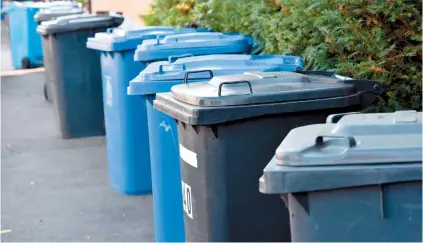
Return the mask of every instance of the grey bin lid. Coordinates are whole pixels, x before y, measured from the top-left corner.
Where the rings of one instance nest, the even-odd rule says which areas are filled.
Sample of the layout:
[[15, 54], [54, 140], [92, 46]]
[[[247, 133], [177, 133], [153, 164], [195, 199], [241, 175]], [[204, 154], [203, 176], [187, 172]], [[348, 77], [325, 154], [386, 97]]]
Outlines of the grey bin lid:
[[260, 181], [260, 190], [265, 193], [286, 193], [319, 190], [362, 185], [380, 184], [394, 182], [421, 180], [422, 176], [422, 113], [414, 111], [401, 111], [392, 113], [356, 114], [346, 115], [336, 123], [332, 123], [312, 125], [294, 129], [290, 132], [277, 149], [274, 157], [264, 170], [264, 175]]
[[[338, 79], [323, 77], [309, 77], [305, 75], [291, 72], [245, 72], [247, 73], [219, 76], [215, 77], [210, 80], [211, 81], [177, 85], [173, 86], [171, 90], [172, 95], [175, 99], [192, 105], [201, 106], [226, 106], [256, 104], [263, 103], [289, 101], [334, 97], [350, 95], [355, 93], [355, 89], [353, 85], [347, 84], [341, 82], [337, 83]], [[312, 82], [313, 78], [319, 79], [319, 82]], [[326, 80], [328, 82], [321, 82]]]
[[71, 15], [58, 17], [57, 19], [43, 22], [37, 27], [37, 32], [43, 35], [71, 32], [77, 31], [82, 29], [86, 29], [108, 27], [112, 27], [120, 25], [124, 19], [121, 15], [105, 15], [83, 14], [78, 14], [76, 15]]
[[266, 115], [317, 110], [345, 108], [355, 106], [368, 107], [377, 96], [377, 90], [381, 87], [379, 82], [368, 80], [343, 80], [328, 76], [308, 75], [290, 72], [251, 72], [243, 74], [220, 76], [215, 77], [208, 82], [181, 84], [173, 86], [170, 93], [158, 93], [154, 102], [154, 107], [160, 111], [184, 123], [192, 125], [209, 125]]
[[35, 14], [34, 18], [37, 22], [41, 22], [55, 19], [56, 18], [62, 16], [80, 14], [84, 13], [84, 9], [82, 8], [77, 7], [77, 8], [70, 6], [72, 7], [54, 7], [50, 8], [42, 9], [36, 14]]

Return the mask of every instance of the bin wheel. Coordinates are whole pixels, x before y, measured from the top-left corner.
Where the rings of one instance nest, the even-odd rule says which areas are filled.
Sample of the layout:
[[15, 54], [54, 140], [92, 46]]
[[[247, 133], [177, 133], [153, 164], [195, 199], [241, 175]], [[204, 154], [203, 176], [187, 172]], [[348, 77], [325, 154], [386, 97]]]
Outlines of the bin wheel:
[[43, 91], [44, 89], [44, 96], [45, 100], [49, 102], [50, 103], [52, 103], [52, 101], [48, 96], [47, 85], [45, 82], [44, 86]]
[[22, 70], [23, 69], [29, 69], [30, 67], [30, 62], [28, 58], [23, 58], [21, 61]]

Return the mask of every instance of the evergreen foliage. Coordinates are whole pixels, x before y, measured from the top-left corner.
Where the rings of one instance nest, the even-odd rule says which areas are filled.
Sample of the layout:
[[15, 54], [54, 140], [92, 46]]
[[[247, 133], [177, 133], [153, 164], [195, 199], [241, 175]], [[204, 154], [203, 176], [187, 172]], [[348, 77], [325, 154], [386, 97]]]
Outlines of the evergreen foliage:
[[335, 71], [341, 74], [357, 78], [378, 80], [383, 83], [386, 91], [371, 111], [386, 112], [405, 109], [422, 110], [422, 15], [422, 0], [254, 0], [156, 0], [150, 14], [141, 17], [149, 25], [186, 26], [197, 24], [201, 27], [208, 27], [215, 31], [230, 32], [238, 32], [253, 36], [261, 43], [264, 53], [298, 55], [303, 57], [308, 70], [322, 69]]

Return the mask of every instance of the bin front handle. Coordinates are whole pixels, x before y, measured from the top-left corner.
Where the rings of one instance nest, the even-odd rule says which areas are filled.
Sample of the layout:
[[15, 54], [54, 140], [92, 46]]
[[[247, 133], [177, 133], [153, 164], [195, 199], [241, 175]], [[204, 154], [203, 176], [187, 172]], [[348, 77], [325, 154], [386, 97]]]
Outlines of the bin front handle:
[[190, 71], [185, 73], [184, 80], [184, 84], [187, 84], [188, 83], [188, 79], [189, 75], [195, 73], [208, 72], [210, 74], [210, 78], [211, 80], [214, 76], [212, 71], [210, 70], [198, 70], [196, 71]]
[[349, 147], [350, 148], [354, 147], [358, 144], [353, 136], [345, 136], [327, 135], [319, 135], [321, 136], [317, 136], [315, 140], [315, 145], [318, 146], [322, 146], [324, 143], [324, 138], [325, 138], [344, 139], [348, 141]]
[[168, 57], [168, 61], [169, 63], [173, 63], [175, 61], [180, 58], [188, 57], [192, 57], [194, 55], [192, 54], [189, 53], [189, 54], [178, 55], [174, 56], [170, 56]]
[[249, 81], [243, 80], [245, 81], [241, 81], [227, 82], [223, 82], [219, 84], [218, 93], [219, 98], [221, 96], [222, 88], [226, 83], [226, 85], [230, 84], [234, 84], [245, 83], [248, 85], [250, 92], [251, 95], [253, 92], [251, 83]]

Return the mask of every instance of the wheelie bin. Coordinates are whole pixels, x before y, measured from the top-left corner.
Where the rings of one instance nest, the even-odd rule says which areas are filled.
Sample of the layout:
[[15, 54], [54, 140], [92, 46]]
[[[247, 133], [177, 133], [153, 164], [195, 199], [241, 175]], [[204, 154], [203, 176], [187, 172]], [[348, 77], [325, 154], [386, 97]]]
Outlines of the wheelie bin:
[[277, 196], [264, 195], [259, 192], [257, 183], [265, 166], [273, 154], [276, 147], [291, 129], [296, 127], [325, 121], [327, 114], [359, 110], [369, 105], [375, 100], [380, 88], [379, 82], [366, 80], [345, 80], [319, 75], [306, 75], [302, 73], [288, 72], [254, 72], [232, 75], [216, 76], [207, 82], [203, 82], [183, 84], [173, 86], [170, 93], [158, 93], [154, 102], [155, 108], [177, 120], [180, 154], [185, 230], [187, 241], [251, 241], [260, 242], [264, 241], [283, 242], [290, 241], [289, 221], [286, 208]]
[[260, 179], [260, 192], [268, 194], [280, 194], [288, 207], [292, 238], [293, 242], [422, 242], [422, 113], [414, 111], [399, 111], [392, 113], [351, 114], [343, 116], [337, 123], [319, 124], [296, 128], [291, 131], [276, 150], [275, 154], [264, 170], [263, 175]]
[[104, 121], [102, 95], [102, 83], [100, 61], [96, 51], [86, 48], [86, 44], [87, 38], [92, 37], [97, 33], [106, 31], [109, 28], [118, 26], [123, 20], [123, 16], [94, 15], [86, 14], [59, 17], [55, 20], [41, 22], [43, 23], [36, 29], [46, 41], [46, 60], [51, 62], [48, 76], [52, 82], [51, 91], [61, 138], [71, 138], [104, 135]]
[[128, 94], [140, 96], [146, 100], [147, 110], [148, 128], [152, 177], [155, 238], [157, 242], [185, 242], [182, 202], [180, 169], [179, 164], [179, 149], [176, 123], [174, 119], [154, 109], [153, 104], [156, 93], [168, 91], [174, 85], [183, 83], [185, 78], [191, 77], [190, 82], [209, 80], [214, 75], [241, 73], [248, 71], [290, 71], [301, 70], [303, 66], [302, 57], [274, 55], [217, 54], [219, 55], [210, 55], [181, 58], [172, 63], [164, 61], [152, 63], [135, 79], [130, 82], [128, 89]]
[[[35, 21], [39, 24], [44, 21], [52, 20], [58, 17], [64, 16], [84, 13], [84, 9], [80, 6], [76, 6], [70, 5], [72, 6], [56, 6], [39, 10], [34, 17]], [[51, 97], [50, 93], [51, 93], [49, 86], [51, 85], [51, 79], [48, 75], [52, 73], [51, 71], [46, 71], [45, 73], [44, 96], [47, 101], [52, 102]], [[42, 39], [43, 62], [45, 70], [49, 70], [51, 69], [50, 65], [52, 64], [52, 60], [43, 60], [50, 56], [45, 54], [48, 48], [47, 39], [43, 38]]]
[[51, 3], [37, 2], [32, 2], [13, 2], [9, 4], [5, 12], [8, 16], [10, 41], [13, 67], [17, 69], [23, 69], [39, 67], [43, 65], [43, 54], [42, 50], [41, 39], [36, 30], [38, 24], [34, 19], [34, 15], [41, 9], [57, 6], [78, 6], [78, 3], [67, 1], [59, 1]]
[[145, 105], [139, 101], [139, 97], [132, 97], [127, 95], [127, 87], [130, 81], [138, 75], [145, 67], [144, 63], [140, 62], [134, 62], [134, 53], [137, 45], [142, 43], [144, 39], [154, 39], [171, 34], [189, 32], [195, 32], [197, 29], [189, 28], [185, 28], [159, 27], [144, 27], [136, 29], [124, 29], [120, 27], [110, 29], [106, 32], [96, 33], [94, 38], [89, 38], [86, 44], [88, 48], [96, 50], [100, 53], [101, 73], [103, 84], [103, 100], [109, 170], [109, 177], [112, 187], [119, 192], [128, 195], [137, 195], [151, 193], [151, 176], [149, 158], [147, 128], [147, 119], [144, 113], [140, 113], [139, 111], [145, 110]]

